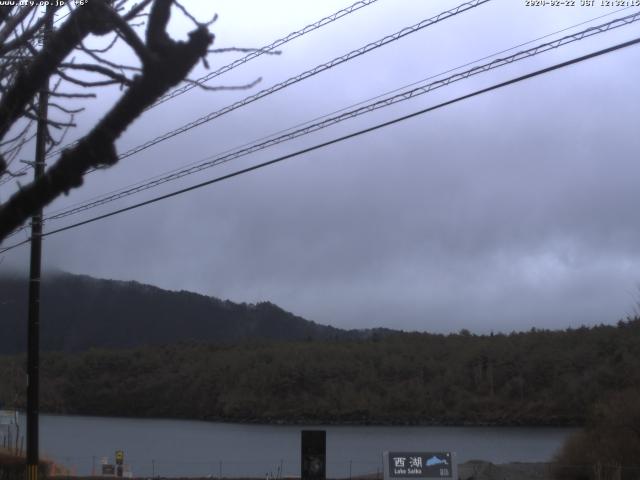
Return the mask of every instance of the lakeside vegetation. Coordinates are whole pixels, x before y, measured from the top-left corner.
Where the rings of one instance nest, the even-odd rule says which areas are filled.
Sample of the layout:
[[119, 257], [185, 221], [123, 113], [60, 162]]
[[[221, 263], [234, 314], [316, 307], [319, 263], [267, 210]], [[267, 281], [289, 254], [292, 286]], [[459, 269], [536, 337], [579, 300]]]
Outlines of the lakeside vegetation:
[[[368, 339], [279, 342], [251, 342], [230, 346], [192, 343], [125, 350], [91, 350], [81, 353], [48, 353], [43, 356], [41, 374], [41, 408], [43, 412], [119, 416], [184, 418], [252, 422], [302, 422], [461, 425], [584, 425], [591, 407], [613, 393], [640, 384], [640, 318], [612, 325], [556, 331], [535, 330], [519, 333], [478, 336], [465, 331], [452, 335], [409, 333], [373, 335]], [[18, 407], [24, 407], [24, 355], [0, 356], [0, 381], [2, 393], [10, 397], [16, 393]]]
[[568, 438], [553, 460], [552, 467], [553, 476], [558, 480], [600, 480], [604, 479], [621, 480], [630, 480], [639, 478], [640, 472], [640, 387], [635, 387], [613, 393], [606, 398], [595, 403], [590, 409], [585, 428], [578, 431]]

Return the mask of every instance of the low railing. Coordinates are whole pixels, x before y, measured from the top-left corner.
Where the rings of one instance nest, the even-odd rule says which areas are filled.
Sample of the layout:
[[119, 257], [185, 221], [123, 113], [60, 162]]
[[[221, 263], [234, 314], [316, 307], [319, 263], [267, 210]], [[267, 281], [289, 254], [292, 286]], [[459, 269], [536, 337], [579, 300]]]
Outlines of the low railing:
[[[178, 461], [149, 459], [127, 459], [123, 467], [123, 477], [149, 480], [180, 479], [235, 480], [245, 479], [258, 480], [295, 480], [300, 478], [300, 462], [249, 460]], [[598, 463], [594, 465], [561, 465], [550, 463], [519, 463], [497, 464], [480, 461], [471, 461], [458, 464], [458, 480], [640, 480], [640, 465], [624, 466], [613, 463]], [[61, 465], [45, 460], [41, 465], [41, 479], [67, 480], [118, 479], [114, 476], [103, 476], [99, 457], [68, 457], [61, 459]], [[326, 462], [327, 480], [383, 480], [382, 463], [349, 460], [337, 462]], [[24, 480], [25, 466], [23, 457], [0, 453], [0, 480]]]

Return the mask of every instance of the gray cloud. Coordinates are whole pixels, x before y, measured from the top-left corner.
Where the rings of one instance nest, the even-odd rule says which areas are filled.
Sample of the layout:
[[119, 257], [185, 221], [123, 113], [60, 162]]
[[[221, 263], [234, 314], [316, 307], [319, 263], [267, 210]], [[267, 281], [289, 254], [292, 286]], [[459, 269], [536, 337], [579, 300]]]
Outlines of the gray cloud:
[[[634, 208], [639, 201], [636, 121], [638, 56], [635, 48], [497, 91], [344, 143], [180, 197], [46, 239], [46, 266], [111, 278], [133, 279], [173, 289], [188, 289], [240, 301], [270, 300], [309, 319], [344, 327], [388, 327], [449, 332], [464, 328], [476, 331], [554, 328], [615, 321], [632, 311], [640, 256], [640, 222]], [[608, 11], [529, 9], [513, 2], [496, 2], [293, 87], [126, 160], [111, 171], [92, 175], [83, 189], [56, 204], [63, 206], [187, 163], [504, 48]], [[281, 57], [266, 58], [220, 79], [220, 83], [244, 83], [262, 74], [264, 87], [378, 37], [437, 12], [434, 5], [411, 1], [401, 7], [381, 1], [371, 9], [286, 47]], [[626, 38], [631, 31], [621, 31], [434, 92], [426, 97], [333, 128], [136, 197], [144, 199], [388, 119]], [[142, 118], [121, 142], [120, 151], [244, 96], [247, 92], [192, 92]], [[224, 35], [248, 36], [244, 45], [275, 37], [345, 5], [333, 1], [307, 20], [297, 2], [281, 4], [262, 21], [234, 22], [242, 14], [222, 5], [218, 46], [224, 46]], [[26, 265], [24, 251], [8, 254], [4, 265]]]

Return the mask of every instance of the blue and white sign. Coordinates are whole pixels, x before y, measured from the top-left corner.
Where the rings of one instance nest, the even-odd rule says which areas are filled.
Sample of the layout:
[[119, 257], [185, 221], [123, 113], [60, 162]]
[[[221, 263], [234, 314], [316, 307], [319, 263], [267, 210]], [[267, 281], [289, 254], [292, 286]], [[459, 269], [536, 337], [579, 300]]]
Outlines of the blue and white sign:
[[401, 478], [451, 479], [457, 479], [457, 467], [454, 453], [450, 452], [435, 452], [416, 451], [412, 452], [384, 452], [384, 476], [386, 480]]

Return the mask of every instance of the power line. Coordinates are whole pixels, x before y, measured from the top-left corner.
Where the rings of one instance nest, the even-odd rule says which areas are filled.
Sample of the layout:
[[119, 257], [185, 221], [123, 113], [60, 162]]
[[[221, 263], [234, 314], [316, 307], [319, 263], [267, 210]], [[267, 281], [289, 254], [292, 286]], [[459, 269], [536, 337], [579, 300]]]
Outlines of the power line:
[[7, 175], [3, 178], [0, 179], [0, 186], [14, 179], [14, 177], [21, 176], [22, 176], [31, 169], [31, 166], [25, 166], [20, 169], [12, 174], [13, 175]]
[[258, 92], [219, 110], [210, 113], [182, 126], [158, 136], [119, 155], [119, 160], [126, 158], [168, 139], [186, 132], [194, 128], [281, 90], [367, 53], [409, 35], [447, 19], [477, 7], [492, 0], [471, 0], [430, 18], [426, 19], [366, 45], [329, 61]]
[[[221, 75], [262, 55], [270, 52], [293, 40], [318, 29], [339, 19], [374, 3], [379, 0], [360, 0], [351, 5], [287, 35], [267, 45], [249, 53], [243, 57], [221, 67], [217, 70], [195, 80], [194, 83], [189, 83], [170, 92], [162, 96], [152, 105], [145, 110], [148, 110], [157, 106]], [[52, 151], [47, 154], [47, 158], [59, 154], [65, 149], [77, 143], [73, 142], [63, 147]], [[14, 173], [17, 176], [24, 174], [32, 167], [26, 166]], [[11, 176], [4, 179], [0, 179], [0, 186], [11, 180]], [[71, 13], [69, 13], [57, 19], [56, 22], [61, 20]]]
[[[578, 57], [495, 84], [418, 111], [346, 135], [299, 150], [253, 166], [249, 167], [188, 187], [142, 202], [79, 222], [44, 233], [43, 237], [55, 234], [75, 228], [122, 213], [132, 210], [194, 190], [213, 184], [299, 156], [343, 141], [363, 135], [424, 114], [459, 102], [486, 93], [563, 68], [640, 43], [640, 37]], [[29, 242], [30, 239], [0, 250], [0, 254]]]
[[[181, 134], [210, 121], [302, 81], [360, 56], [399, 39], [488, 2], [492, 0], [471, 0], [451, 9], [442, 12], [437, 15], [414, 24], [350, 52], [313, 68], [272, 86], [216, 111], [212, 112], [189, 123], [154, 138], [123, 153], [118, 156], [119, 161], [142, 151], [152, 146]], [[92, 173], [98, 169], [92, 169], [86, 173]], [[63, 150], [58, 150], [54, 153], [58, 153]]]
[[[177, 170], [169, 174], [156, 177], [151, 180], [101, 197], [95, 200], [81, 203], [77, 206], [63, 210], [45, 217], [45, 221], [56, 220], [91, 209], [163, 184], [239, 158], [264, 149], [323, 129], [349, 119], [414, 98], [450, 84], [490, 70], [504, 66], [569, 44], [640, 20], [640, 12], [630, 15], [548, 42], [503, 58], [495, 59], [490, 62], [472, 68], [440, 80], [421, 85], [409, 90], [360, 107], [343, 113], [303, 127], [259, 143], [250, 144], [242, 148], [211, 157], [205, 161], [189, 167]], [[16, 233], [25, 227], [13, 232]]]
[[200, 84], [205, 83], [212, 79], [229, 71], [265, 53], [272, 51], [293, 40], [324, 26], [373, 3], [378, 0], [363, 0], [355, 3], [348, 7], [338, 11], [311, 24], [280, 39], [276, 40], [270, 44], [255, 51], [198, 79], [193, 83], [177, 88], [161, 97], [149, 109], [180, 95], [196, 87]]
[[[172, 137], [179, 135], [221, 116], [290, 86], [369, 52], [380, 47], [435, 24], [486, 3], [492, 0], [471, 0], [451, 9], [442, 12], [437, 15], [400, 30], [334, 59], [281, 82], [216, 111], [210, 113], [191, 122], [159, 136], [135, 147], [119, 155], [118, 160], [124, 159]], [[92, 169], [86, 173], [91, 173], [97, 170]], [[54, 153], [60, 153], [60, 149]]]
[[[272, 139], [277, 135], [294, 130], [353, 108], [398, 92], [460, 69], [516, 49], [518, 48], [592, 22], [628, 9], [633, 7], [626, 7], [610, 12], [550, 33], [482, 57], [423, 79], [350, 105], [329, 113], [278, 131], [222, 152], [216, 155], [207, 157], [182, 167], [174, 169], [120, 188], [88, 199], [51, 212], [50, 220], [59, 212], [66, 212], [77, 206], [82, 206], [91, 204], [96, 200], [106, 199], [114, 194], [126, 191], [134, 187], [141, 186], [150, 181], [180, 172], [188, 168], [202, 165], [206, 161], [207, 168], [215, 165], [210, 160], [246, 147], [254, 145], [265, 140]], [[601, 25], [593, 28], [603, 27]]]

